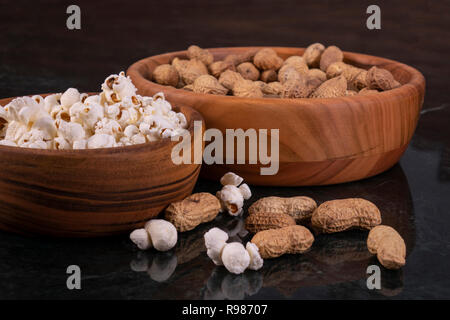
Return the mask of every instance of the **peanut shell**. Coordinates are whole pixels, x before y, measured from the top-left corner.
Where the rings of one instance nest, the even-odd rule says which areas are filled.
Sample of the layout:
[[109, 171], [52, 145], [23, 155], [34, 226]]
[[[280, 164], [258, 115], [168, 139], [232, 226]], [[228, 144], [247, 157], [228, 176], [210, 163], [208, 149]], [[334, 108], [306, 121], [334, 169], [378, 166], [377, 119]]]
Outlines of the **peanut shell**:
[[380, 224], [381, 222], [381, 215], [379, 209], [371, 202], [367, 200], [359, 198], [349, 198], [345, 199], [327, 201], [321, 204], [314, 212], [311, 218], [311, 225], [318, 231], [324, 233], [333, 233], [355, 228], [366, 229], [370, 229]]
[[180, 232], [188, 231], [193, 229], [202, 223], [208, 222], [214, 219], [221, 210], [221, 205], [219, 200], [213, 195], [209, 193], [195, 193], [181, 201], [170, 204], [165, 211], [165, 219], [172, 223], [176, 228]]
[[259, 213], [252, 214], [248, 216], [245, 222], [245, 228], [251, 233], [256, 233], [260, 231], [285, 227], [291, 225], [295, 225], [296, 223], [294, 219], [289, 215], [283, 213], [281, 214], [266, 213], [262, 212], [257, 212]]

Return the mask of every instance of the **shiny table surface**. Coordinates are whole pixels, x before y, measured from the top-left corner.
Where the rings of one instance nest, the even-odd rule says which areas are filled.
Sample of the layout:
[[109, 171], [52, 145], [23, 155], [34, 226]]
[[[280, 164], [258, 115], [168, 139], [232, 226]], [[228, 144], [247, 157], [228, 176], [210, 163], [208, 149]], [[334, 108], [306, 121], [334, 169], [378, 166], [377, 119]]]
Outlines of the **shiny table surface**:
[[[33, 238], [0, 232], [0, 299], [46, 298], [65, 299], [387, 299], [421, 299], [450, 298], [450, 279], [448, 275], [450, 255], [450, 98], [448, 93], [450, 64], [448, 59], [450, 31], [449, 1], [410, 1], [406, 9], [399, 1], [379, 2], [382, 9], [382, 30], [370, 31], [365, 28], [365, 8], [370, 4], [363, 1], [296, 2], [288, 1], [248, 3], [234, 0], [212, 6], [209, 1], [126, 2], [112, 1], [80, 2], [82, 13], [82, 30], [70, 31], [65, 28], [66, 4], [49, 0], [35, 4], [19, 1], [2, 1], [0, 11], [1, 39], [0, 54], [0, 97], [59, 91], [75, 86], [82, 91], [96, 91], [106, 75], [124, 70], [137, 59], [159, 53], [183, 49], [194, 43], [204, 47], [255, 45], [304, 46], [314, 42], [337, 45], [345, 50], [383, 56], [409, 64], [420, 70], [427, 79], [427, 90], [423, 110], [412, 142], [399, 163], [387, 172], [366, 180], [334, 186], [292, 188], [252, 187], [253, 196], [246, 206], [261, 197], [272, 195], [308, 195], [320, 202], [336, 198], [363, 197], [379, 205], [385, 223], [394, 226], [405, 239], [408, 253], [406, 266], [397, 272], [381, 268], [382, 290], [367, 290], [367, 265], [377, 264], [376, 259], [368, 254], [365, 242], [368, 232], [356, 231], [317, 237], [312, 249], [304, 255], [287, 256], [267, 261], [259, 272], [250, 271], [238, 276], [230, 274], [222, 267], [215, 267], [205, 253], [202, 236], [212, 225], [227, 229], [236, 241], [247, 241], [248, 235], [242, 234], [242, 218], [230, 218], [222, 214], [213, 222], [181, 235], [176, 248], [168, 253], [139, 252], [126, 236], [98, 239], [69, 239]], [[68, 290], [66, 268], [70, 265], [79, 265], [82, 272], [82, 290]], [[195, 191], [216, 192], [220, 187], [216, 181], [199, 180]]]

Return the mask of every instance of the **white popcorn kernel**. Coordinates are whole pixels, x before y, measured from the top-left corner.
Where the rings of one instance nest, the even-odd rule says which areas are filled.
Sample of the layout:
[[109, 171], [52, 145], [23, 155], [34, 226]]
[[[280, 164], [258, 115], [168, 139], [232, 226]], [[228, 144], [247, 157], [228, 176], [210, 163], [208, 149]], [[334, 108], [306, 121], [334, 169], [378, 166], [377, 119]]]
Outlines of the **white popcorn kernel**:
[[75, 149], [86, 149], [87, 145], [87, 140], [85, 139], [80, 139], [82, 140], [77, 140], [73, 142], [73, 144], [72, 148]]
[[81, 102], [75, 102], [69, 109], [69, 115], [71, 118], [80, 118], [80, 116], [83, 112], [85, 108], [85, 105]]
[[86, 93], [80, 93], [80, 102], [82, 103], [86, 102], [84, 101], [90, 96]]
[[103, 119], [97, 122], [95, 126], [95, 133], [97, 134], [104, 133], [102, 134], [116, 135], [122, 132], [122, 128], [118, 122], [114, 120], [106, 118], [103, 118]]
[[90, 95], [92, 96], [88, 96], [84, 101], [84, 104], [88, 105], [91, 104], [100, 104], [100, 95]]
[[230, 215], [235, 216], [240, 215], [243, 211], [242, 209], [244, 201], [243, 195], [237, 187], [233, 185], [225, 185], [222, 190], [217, 193], [217, 196], [221, 202], [222, 206], [227, 210]]
[[130, 233], [130, 239], [138, 248], [142, 250], [146, 250], [152, 247], [152, 244], [149, 236], [147, 232], [144, 228], [140, 228], [142, 229], [137, 229]]
[[54, 139], [54, 148], [58, 150], [66, 150], [71, 149], [71, 147], [68, 141], [62, 137], [58, 137]]
[[250, 262], [248, 268], [248, 269], [253, 270], [259, 270], [263, 265], [263, 260], [261, 256], [260, 257], [259, 249], [254, 243], [248, 242], [247, 241], [246, 248], [246, 249], [249, 254], [250, 258]]
[[60, 127], [60, 132], [63, 137], [71, 144], [75, 141], [84, 139], [86, 134], [84, 128], [79, 123], [67, 122], [61, 122]]
[[139, 132], [145, 135], [150, 134], [150, 125], [148, 123], [142, 122], [141, 122], [139, 126]]
[[37, 115], [40, 109], [39, 105], [36, 101], [29, 97], [25, 96], [26, 97], [21, 97], [13, 99], [10, 103], [5, 106], [4, 109], [7, 113], [8, 117], [9, 122], [10, 121], [14, 120], [19, 121], [19, 112], [20, 112], [22, 108], [26, 107], [30, 109], [31, 109], [30, 114], [35, 114]]
[[169, 138], [173, 135], [173, 130], [169, 128], [163, 128], [161, 129], [160, 129], [158, 133], [159, 135], [162, 139]]
[[7, 129], [5, 133], [5, 137], [4, 139], [16, 142], [26, 133], [28, 129], [27, 126], [17, 121], [12, 120], [14, 121], [9, 122], [8, 125]]
[[60, 102], [61, 94], [57, 93], [59, 94], [53, 94], [49, 95], [44, 98], [44, 110], [48, 113], [56, 106], [60, 104]]
[[87, 142], [87, 145], [89, 149], [102, 148], [108, 148], [113, 146], [115, 142], [115, 138], [111, 135], [103, 134], [95, 134], [89, 138]]
[[139, 133], [139, 129], [134, 125], [128, 125], [124, 130], [124, 135], [129, 138], [130, 138], [135, 135]]
[[138, 111], [134, 108], [131, 108], [127, 109], [127, 110], [129, 114], [129, 117], [127, 121], [127, 124], [134, 124], [138, 121], [139, 117], [139, 115]]
[[99, 104], [92, 103], [92, 104], [85, 106], [82, 113], [80, 115], [83, 121], [84, 126], [86, 129], [90, 129], [94, 128], [95, 124], [104, 117], [104, 111], [103, 107]]
[[245, 200], [247, 200], [251, 198], [252, 194], [250, 189], [248, 185], [244, 183], [239, 186], [239, 189]]
[[44, 102], [44, 98], [41, 96], [39, 95], [35, 95], [31, 97], [40, 107], [40, 109], [44, 109], [45, 104]]
[[47, 149], [48, 147], [47, 143], [45, 141], [39, 140], [37, 141], [31, 142], [28, 146], [28, 148], [41, 149]]
[[178, 236], [177, 231], [174, 225], [168, 221], [161, 219], [152, 219], [146, 223], [144, 228], [150, 236], [150, 240], [154, 248], [159, 251], [167, 251], [171, 249], [176, 245]]
[[241, 274], [246, 270], [250, 263], [250, 255], [241, 243], [237, 242], [227, 244], [223, 249], [222, 254], [222, 261], [226, 269], [230, 272], [236, 274]]
[[79, 101], [80, 101], [80, 94], [78, 90], [74, 88], [68, 88], [62, 95], [60, 99], [61, 103], [61, 104], [65, 109], [69, 109], [73, 104]]
[[129, 123], [128, 122], [130, 118], [130, 114], [128, 110], [123, 108], [122, 108], [119, 113], [116, 119], [121, 125], [122, 126], [126, 127]]
[[35, 121], [32, 127], [34, 129], [41, 130], [44, 134], [44, 139], [47, 140], [53, 139], [56, 135], [57, 131], [56, 127], [53, 121], [50, 116], [47, 115], [40, 118]]
[[105, 111], [106, 116], [111, 119], [117, 119], [120, 117], [118, 117], [121, 110], [120, 109], [120, 105], [116, 104], [112, 104], [114, 105], [106, 106]]
[[222, 250], [226, 244], [226, 242], [228, 239], [228, 234], [221, 229], [214, 227], [204, 234], [205, 244], [206, 249], [207, 247], [207, 254], [209, 258], [213, 261], [215, 265], [223, 265], [221, 258]]
[[177, 113], [176, 116], [178, 118], [179, 124], [182, 128], [185, 128], [187, 125], [187, 121], [185, 115], [182, 113]]
[[141, 144], [146, 143], [146, 138], [143, 134], [139, 133], [131, 137], [131, 140], [132, 144]]
[[243, 178], [239, 176], [232, 172], [228, 172], [220, 179], [220, 183], [224, 186], [229, 185], [238, 186], [243, 182]]
[[0, 140], [0, 145], [7, 146], [17, 146], [17, 144], [13, 141], [8, 140], [4, 139], [5, 140]]

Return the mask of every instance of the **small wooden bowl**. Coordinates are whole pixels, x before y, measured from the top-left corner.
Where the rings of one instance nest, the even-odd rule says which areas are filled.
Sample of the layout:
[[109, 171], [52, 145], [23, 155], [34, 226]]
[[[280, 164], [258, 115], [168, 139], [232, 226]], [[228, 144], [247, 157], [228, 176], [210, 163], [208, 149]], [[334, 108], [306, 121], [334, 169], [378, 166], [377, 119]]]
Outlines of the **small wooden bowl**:
[[[268, 165], [233, 164], [203, 166], [205, 177], [216, 179], [228, 171], [232, 171], [244, 177], [248, 183], [260, 185], [296, 186], [333, 184], [357, 180], [381, 173], [394, 165], [406, 149], [415, 129], [424, 98], [425, 80], [421, 73], [410, 66], [391, 60], [357, 53], [344, 52], [345, 62], [353, 64], [366, 69], [373, 65], [390, 70], [402, 86], [396, 89], [373, 95], [318, 99], [288, 99], [262, 98], [256, 99], [200, 94], [157, 84], [149, 80], [155, 67], [161, 64], [168, 63], [175, 57], [186, 58], [186, 51], [180, 51], [150, 57], [134, 63], [127, 71], [140, 94], [151, 95], [162, 90], [170, 102], [176, 105], [189, 106], [199, 111], [204, 117], [207, 128], [218, 128], [224, 133], [227, 128], [258, 129], [279, 129], [279, 172], [275, 175], [260, 175], [260, 168]], [[259, 47], [241, 47], [209, 49], [218, 61], [229, 54], [240, 53]], [[283, 59], [293, 55], [303, 55], [304, 48], [273, 47]]]
[[[191, 193], [199, 175], [201, 164], [187, 164], [175, 165], [171, 159], [172, 147], [178, 143], [166, 138], [161, 141], [124, 147], [78, 150], [42, 150], [16, 147], [0, 146], [0, 229], [25, 234], [38, 234], [67, 237], [91, 237], [111, 235], [123, 233], [142, 226], [148, 220], [156, 216], [170, 203], [184, 198]], [[193, 121], [203, 121], [201, 114], [188, 107], [183, 106], [173, 108], [184, 113], [189, 124], [189, 131], [193, 137]], [[0, 105], [6, 105], [14, 98], [0, 99]]]

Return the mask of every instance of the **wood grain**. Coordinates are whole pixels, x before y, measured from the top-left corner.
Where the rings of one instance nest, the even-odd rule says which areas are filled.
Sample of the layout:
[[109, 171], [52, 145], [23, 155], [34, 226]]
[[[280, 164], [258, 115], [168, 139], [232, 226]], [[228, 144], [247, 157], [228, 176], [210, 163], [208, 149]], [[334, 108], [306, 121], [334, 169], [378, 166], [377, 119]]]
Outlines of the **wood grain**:
[[[80, 150], [45, 150], [0, 146], [0, 224], [0, 229], [26, 234], [39, 234], [68, 237], [87, 237], [111, 235], [127, 232], [142, 225], [148, 220], [159, 214], [169, 203], [183, 199], [191, 193], [199, 174], [201, 165], [195, 164], [174, 165], [171, 159], [171, 150], [176, 143], [167, 138], [161, 141], [124, 147]], [[183, 106], [175, 109], [184, 113], [189, 124], [189, 130], [193, 136], [193, 122], [197, 120], [202, 121], [201, 115], [190, 107]], [[12, 98], [0, 100], [0, 106], [8, 103]]]
[[[160, 91], [164, 92], [168, 100], [176, 105], [189, 106], [199, 111], [204, 117], [207, 128], [218, 128], [224, 133], [227, 128], [258, 129], [279, 129], [280, 140], [279, 171], [275, 176], [260, 176], [261, 165], [212, 165], [203, 167], [202, 176], [212, 179], [217, 179], [225, 172], [232, 171], [244, 177], [247, 182], [258, 185], [296, 186], [333, 184], [357, 180], [378, 174], [393, 166], [399, 159], [405, 150], [415, 130], [424, 98], [425, 88], [425, 79], [419, 71], [402, 63], [378, 57], [344, 51], [345, 61], [366, 69], [374, 65], [390, 70], [396, 79], [403, 85], [399, 88], [374, 95], [319, 99], [285, 99], [267, 98], [257, 99], [199, 94], [156, 84], [150, 81], [153, 69], [160, 64], [169, 62], [175, 57], [186, 57], [186, 51], [179, 51], [150, 57], [134, 63], [127, 71], [141, 94], [150, 95]], [[227, 54], [244, 52], [259, 47], [242, 47], [238, 48], [220, 48], [210, 49], [216, 60], [224, 58]], [[303, 48], [273, 47], [282, 58], [303, 53]]]

